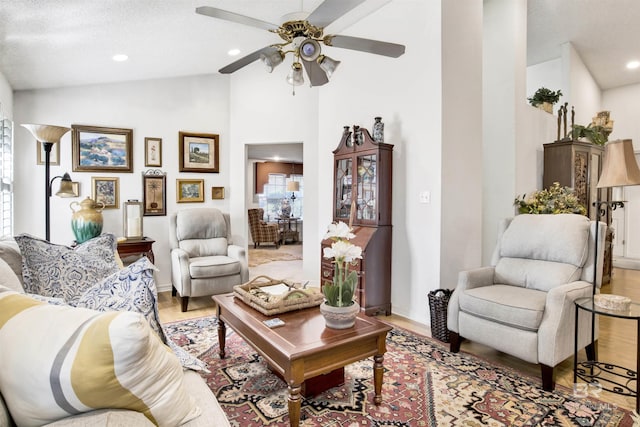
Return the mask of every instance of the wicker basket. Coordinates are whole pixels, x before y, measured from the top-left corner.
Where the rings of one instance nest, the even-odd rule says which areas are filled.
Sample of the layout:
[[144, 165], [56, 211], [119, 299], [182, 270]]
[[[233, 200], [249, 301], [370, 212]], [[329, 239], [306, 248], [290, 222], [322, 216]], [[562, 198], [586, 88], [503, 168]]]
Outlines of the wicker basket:
[[452, 291], [447, 289], [438, 289], [428, 293], [432, 336], [441, 341], [448, 343], [450, 339], [449, 331], [447, 327], [447, 312], [448, 304]]
[[[253, 308], [266, 315], [272, 315], [300, 309], [318, 306], [323, 302], [324, 297], [318, 288], [307, 288], [303, 289], [299, 283], [293, 283], [281, 280], [273, 279], [267, 276], [259, 276], [248, 282], [234, 287], [234, 296], [240, 299]], [[288, 290], [280, 294], [273, 294], [262, 291], [261, 288], [275, 285], [284, 285], [288, 287]]]

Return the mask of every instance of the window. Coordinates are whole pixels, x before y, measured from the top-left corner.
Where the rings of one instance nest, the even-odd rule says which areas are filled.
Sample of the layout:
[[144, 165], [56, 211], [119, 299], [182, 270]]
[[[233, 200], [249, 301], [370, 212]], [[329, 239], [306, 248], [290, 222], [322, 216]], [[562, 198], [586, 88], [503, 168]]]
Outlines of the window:
[[[264, 220], [269, 221], [281, 216], [283, 204], [289, 203], [291, 210], [291, 216], [301, 218], [303, 210], [303, 175], [290, 175], [289, 180], [285, 174], [268, 174], [268, 183], [264, 185], [262, 194], [258, 195], [259, 199], [259, 206], [264, 209], [265, 215]], [[299, 182], [300, 190], [295, 192], [286, 192], [287, 183], [290, 179]], [[291, 197], [295, 194], [295, 198]]]
[[13, 186], [13, 151], [12, 147], [13, 133], [13, 122], [4, 116], [0, 110], [0, 235], [5, 236], [13, 236], [13, 194], [12, 190]]

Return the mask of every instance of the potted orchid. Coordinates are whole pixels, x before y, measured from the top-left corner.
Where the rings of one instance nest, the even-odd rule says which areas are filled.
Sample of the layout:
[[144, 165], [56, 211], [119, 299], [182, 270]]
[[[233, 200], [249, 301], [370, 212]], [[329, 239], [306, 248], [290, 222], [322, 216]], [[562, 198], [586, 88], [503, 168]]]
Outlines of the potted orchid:
[[349, 265], [357, 259], [362, 259], [362, 249], [348, 241], [356, 236], [345, 222], [337, 222], [329, 225], [328, 230], [324, 238], [333, 240], [331, 247], [324, 248], [323, 257], [333, 259], [334, 269], [333, 281], [324, 283], [322, 289], [325, 299], [320, 309], [325, 317], [327, 326], [336, 329], [343, 329], [353, 326], [360, 308], [354, 298], [358, 280], [358, 275], [355, 270], [349, 271]]

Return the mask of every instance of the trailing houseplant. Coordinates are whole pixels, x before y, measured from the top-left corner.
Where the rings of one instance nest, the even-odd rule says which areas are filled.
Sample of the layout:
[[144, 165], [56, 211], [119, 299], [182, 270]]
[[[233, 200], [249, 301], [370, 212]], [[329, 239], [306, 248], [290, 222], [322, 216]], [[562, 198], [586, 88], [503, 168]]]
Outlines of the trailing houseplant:
[[545, 110], [552, 113], [552, 106], [557, 103], [562, 95], [561, 90], [553, 91], [545, 87], [541, 87], [536, 91], [532, 97], [526, 98], [532, 106], [540, 108], [542, 106], [546, 103], [550, 104], [549, 108], [551, 111]]
[[334, 269], [333, 280], [323, 283], [322, 291], [325, 297], [325, 302], [319, 307], [325, 317], [326, 325], [331, 328], [342, 329], [353, 326], [356, 316], [360, 309], [354, 298], [357, 287], [358, 277], [357, 271], [348, 269], [352, 262], [362, 258], [362, 250], [359, 246], [352, 244], [349, 240], [355, 237], [348, 225], [344, 221], [330, 224], [324, 238], [333, 240], [331, 247], [324, 248], [323, 257], [333, 259]]
[[584, 138], [594, 144], [604, 146], [608, 139], [608, 134], [603, 126], [590, 124], [586, 126], [576, 124], [572, 124], [571, 137], [574, 140], [579, 140], [580, 138]]
[[575, 214], [586, 215], [586, 209], [579, 201], [573, 190], [568, 187], [561, 187], [558, 182], [554, 182], [551, 187], [534, 192], [529, 198], [526, 198], [526, 194], [514, 200], [514, 205], [517, 206], [519, 213], [538, 214], [552, 214], [571, 213]]

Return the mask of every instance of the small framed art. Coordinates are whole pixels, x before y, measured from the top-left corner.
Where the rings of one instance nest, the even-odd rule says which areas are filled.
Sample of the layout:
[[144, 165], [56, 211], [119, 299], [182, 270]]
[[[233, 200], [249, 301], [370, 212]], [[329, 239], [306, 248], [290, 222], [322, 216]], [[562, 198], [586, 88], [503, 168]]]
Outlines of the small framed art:
[[104, 209], [119, 209], [119, 178], [115, 177], [92, 177], [92, 199], [97, 203], [104, 203]]
[[216, 134], [207, 134], [197, 133], [179, 132], [179, 171], [184, 172], [219, 173], [219, 136]]
[[162, 167], [162, 138], [145, 137], [145, 166], [150, 167]]
[[166, 173], [159, 170], [149, 170], [142, 173], [143, 181], [143, 216], [166, 216]]
[[92, 126], [72, 125], [72, 149], [73, 171], [79, 171], [102, 172], [106, 171], [121, 172], [132, 172], [133, 168], [132, 129], [111, 128]]
[[213, 200], [220, 199], [224, 199], [225, 195], [224, 187], [212, 187], [211, 196]]
[[[51, 149], [50, 156], [50, 165], [59, 165], [60, 163], [59, 142], [54, 142]], [[37, 165], [44, 165], [46, 160], [46, 154], [44, 150], [44, 144], [37, 140]]]
[[177, 203], [204, 202], [204, 179], [176, 179], [177, 189], [176, 193], [177, 197]]

